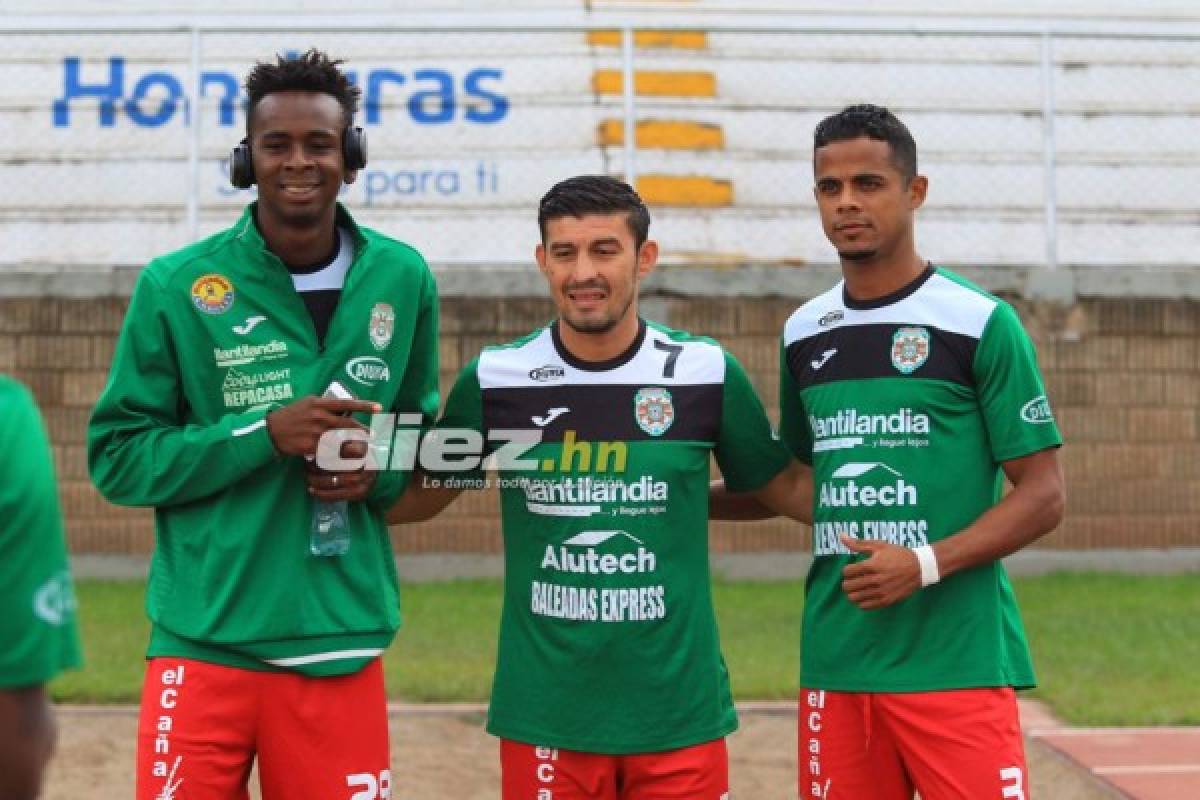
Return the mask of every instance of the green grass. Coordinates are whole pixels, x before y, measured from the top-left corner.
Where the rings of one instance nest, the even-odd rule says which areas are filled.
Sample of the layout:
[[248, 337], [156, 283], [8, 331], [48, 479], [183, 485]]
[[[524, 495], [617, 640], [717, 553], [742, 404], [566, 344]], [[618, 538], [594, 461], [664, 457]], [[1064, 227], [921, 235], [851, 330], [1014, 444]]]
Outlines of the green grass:
[[1079, 725], [1200, 725], [1200, 575], [1138, 577], [1110, 575], [1074, 574], [1016, 581], [1015, 589], [1022, 609], [1040, 683], [1035, 695], [1048, 703], [1061, 718]]
[[[1083, 725], [1200, 724], [1200, 576], [1150, 577], [1103, 575], [1057, 575], [1015, 581], [1042, 686], [1035, 693], [1067, 721]], [[484, 580], [408, 585], [403, 588], [404, 627], [384, 659], [389, 690], [394, 698], [409, 701], [480, 701], [490, 692], [500, 606], [500, 582]], [[798, 674], [798, 635], [803, 589], [800, 581], [769, 583], [721, 582], [714, 590], [724, 648], [738, 699], [794, 699]], [[52, 685], [56, 699], [69, 702], [137, 702], [148, 629], [142, 608], [143, 584], [84, 581], [78, 587], [87, 669], [61, 677]]]
[[80, 632], [84, 650], [84, 669], [67, 673], [52, 683], [53, 696], [61, 702], [84, 703], [136, 703], [139, 699], [144, 664], [143, 658], [149, 635], [149, 626], [144, 609], [144, 583], [138, 582], [81, 581], [76, 586], [79, 608]]
[[387, 651], [384, 661], [387, 687], [392, 698], [411, 701], [459, 702], [483, 700], [490, 695], [501, 606], [501, 583], [493, 579], [424, 584], [408, 584], [401, 587], [402, 626], [393, 645]]

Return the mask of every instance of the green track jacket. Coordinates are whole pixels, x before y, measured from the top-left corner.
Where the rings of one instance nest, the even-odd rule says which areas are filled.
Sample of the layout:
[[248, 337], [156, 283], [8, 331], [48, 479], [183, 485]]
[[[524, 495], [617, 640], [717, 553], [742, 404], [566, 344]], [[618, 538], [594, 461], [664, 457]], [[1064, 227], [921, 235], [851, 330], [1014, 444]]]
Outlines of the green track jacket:
[[410, 474], [383, 470], [367, 502], [350, 504], [351, 550], [341, 557], [313, 557], [308, 550], [311, 510], [300, 459], [276, 454], [264, 418], [274, 408], [309, 394], [320, 395], [335, 378], [361, 399], [379, 401], [387, 412], [421, 414], [428, 424], [437, 411], [437, 298], [434, 280], [422, 257], [412, 248], [357, 225], [340, 205], [337, 224], [352, 231], [356, 251], [323, 347], [319, 349], [310, 316], [284, 264], [267, 249], [254, 224], [252, 205], [233, 228], [150, 263], [140, 275], [120, 334], [109, 379], [89, 422], [88, 451], [90, 474], [103, 495], [116, 504], [155, 507], [156, 543], [145, 602], [153, 626], [148, 655], [186, 657], [251, 669], [290, 669], [313, 675], [347, 674], [358, 670], [389, 644], [399, 624], [398, 587], [383, 512], [401, 493]]

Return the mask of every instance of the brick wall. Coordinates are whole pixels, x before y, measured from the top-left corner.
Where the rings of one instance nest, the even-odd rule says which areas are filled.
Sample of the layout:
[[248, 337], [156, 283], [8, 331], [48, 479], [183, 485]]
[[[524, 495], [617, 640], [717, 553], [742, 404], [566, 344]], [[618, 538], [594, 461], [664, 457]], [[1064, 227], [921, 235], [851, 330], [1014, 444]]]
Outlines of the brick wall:
[[[1149, 299], [1083, 300], [1071, 308], [1025, 301], [1015, 303], [1036, 342], [1052, 402], [1069, 444], [1063, 454], [1069, 489], [1068, 517], [1062, 528], [1042, 541], [1040, 546], [1065, 549], [1200, 546], [1200, 302]], [[103, 385], [127, 299], [5, 298], [0, 300], [0, 368], [30, 385], [41, 403], [53, 441], [72, 551], [98, 553], [148, 553], [154, 543], [149, 511], [112, 507], [88, 483], [84, 439], [88, 411]], [[773, 415], [777, 390], [777, 336], [796, 301], [774, 299], [656, 298], [650, 306], [666, 324], [720, 338], [743, 362]], [[521, 298], [476, 300], [449, 298], [442, 300], [442, 389], [448, 389], [455, 372], [485, 344], [512, 339], [549, 319], [553, 311], [546, 300]], [[392, 531], [397, 549], [409, 552], [498, 552], [497, 502], [492, 493], [467, 493], [440, 519]], [[806, 546], [807, 533], [790, 523], [714, 524], [713, 549], [718, 552], [788, 550]]]

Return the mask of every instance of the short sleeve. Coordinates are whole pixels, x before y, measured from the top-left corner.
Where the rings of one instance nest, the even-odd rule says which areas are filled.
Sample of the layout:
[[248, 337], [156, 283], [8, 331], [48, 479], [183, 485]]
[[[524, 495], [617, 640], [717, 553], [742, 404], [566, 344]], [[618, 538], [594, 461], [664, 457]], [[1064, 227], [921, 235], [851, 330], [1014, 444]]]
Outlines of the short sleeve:
[[716, 459], [729, 490], [735, 492], [753, 491], [760, 488], [781, 472], [791, 460], [788, 453], [773, 432], [761, 402], [740, 364], [726, 352], [720, 430], [715, 450]]
[[1011, 305], [1001, 302], [992, 313], [985, 327], [974, 358], [973, 369], [982, 413], [993, 458], [999, 463], [1062, 444], [1062, 438], [1055, 422], [1038, 366], [1033, 345]]
[[0, 445], [6, 453], [20, 455], [0, 461], [0, 598], [0, 689], [41, 685], [65, 669], [79, 666], [80, 658], [74, 595], [67, 559], [62, 518], [50, 448], [43, 424], [29, 391], [15, 382], [0, 376]]
[[784, 445], [799, 461], [811, 465], [813, 460], [812, 437], [800, 392], [790, 369], [786, 346], [781, 339], [780, 354], [779, 407], [780, 419], [779, 435]]
[[[487, 454], [486, 437], [487, 433], [484, 429], [482, 409], [482, 393], [478, 377], [479, 358], [475, 358], [461, 370], [449, 395], [441, 417], [433, 427], [430, 436], [450, 444], [464, 444], [468, 436], [477, 436], [481, 447], [476, 453]], [[467, 470], [444, 468], [428, 462], [424, 452], [427, 448], [424, 444], [421, 463], [423, 471], [432, 475], [457, 477], [469, 482], [482, 481], [485, 473], [481, 466]], [[463, 455], [452, 455], [447, 461], [459, 461], [468, 458]]]

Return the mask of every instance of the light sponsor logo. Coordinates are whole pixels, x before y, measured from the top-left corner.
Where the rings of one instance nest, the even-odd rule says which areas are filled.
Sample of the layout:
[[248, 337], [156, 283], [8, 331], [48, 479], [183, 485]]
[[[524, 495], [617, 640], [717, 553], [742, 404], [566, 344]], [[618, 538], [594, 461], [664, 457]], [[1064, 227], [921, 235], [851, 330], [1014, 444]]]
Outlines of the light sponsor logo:
[[844, 320], [845, 315], [842, 310], [833, 310], [823, 315], [818, 321], [818, 325], [821, 327], [830, 327]]
[[[639, 574], [654, 572], [656, 568], [656, 555], [645, 547], [643, 542], [627, 532], [618, 530], [583, 531], [565, 540], [557, 547], [551, 544], [546, 546], [541, 568], [555, 572], [596, 575]], [[636, 552], [617, 553], [601, 553], [597, 549], [614, 539], [631, 541], [637, 545]]]
[[565, 377], [565, 370], [562, 366], [549, 364], [530, 370], [528, 374], [530, 379], [534, 381], [543, 383], [561, 380]]
[[547, 516], [574, 517], [587, 517], [602, 513], [604, 504], [614, 504], [621, 507], [613, 512], [636, 516], [645, 511], [657, 512], [665, 510], [665, 506], [650, 505], [667, 503], [669, 498], [669, 484], [665, 481], [657, 481], [646, 474], [637, 479], [630, 481], [612, 478], [595, 478], [591, 476], [531, 480], [523, 485], [527, 508], [531, 513]]
[[171, 758], [177, 744], [172, 734], [176, 727], [175, 714], [186, 685], [186, 664], [180, 663], [174, 668], [163, 669], [159, 679], [158, 707], [156, 711], [157, 717], [154, 724], [153, 761], [150, 768], [150, 778], [163, 780], [162, 788], [154, 800], [174, 800], [184, 781], [180, 771], [184, 757], [181, 753]]
[[814, 453], [857, 447], [867, 443], [867, 437], [879, 437], [871, 444], [893, 446], [897, 444], [927, 445], [930, 432], [930, 416], [906, 407], [891, 413], [868, 414], [854, 409], [843, 409], [830, 416], [809, 415], [809, 423], [814, 439]]
[[224, 391], [233, 391], [252, 388], [265, 384], [290, 380], [290, 368], [280, 368], [261, 373], [247, 373], [235, 368], [229, 368], [221, 385]]
[[587, 586], [569, 586], [541, 581], [531, 581], [530, 610], [535, 615], [580, 622], [647, 622], [663, 619], [667, 615], [665, 586], [659, 585], [624, 588], [598, 588]]
[[56, 627], [63, 625], [74, 613], [76, 608], [76, 601], [72, 586], [70, 572], [64, 571], [56, 574], [35, 590], [33, 597], [33, 609], [36, 616], [49, 625]]
[[540, 416], [536, 415], [531, 417], [531, 421], [539, 427], [544, 428], [560, 416], [570, 412], [570, 407], [556, 407], [547, 410], [545, 414]]
[[819, 521], [813, 525], [813, 551], [815, 556], [838, 555], [850, 555], [851, 551], [840, 541], [843, 535], [858, 539], [880, 541], [911, 549], [928, 544], [929, 523], [925, 518], [911, 519]]
[[838, 350], [837, 348], [832, 348], [824, 351], [819, 359], [812, 360], [810, 365], [814, 371], [820, 370], [831, 358], [837, 354]]
[[363, 386], [371, 387], [390, 381], [390, 368], [381, 358], [373, 356], [362, 356], [349, 360], [345, 366], [345, 371], [350, 379]]
[[267, 320], [267, 317], [260, 315], [256, 315], [247, 318], [243, 324], [232, 326], [232, 331], [237, 334], [242, 335], [247, 335], [255, 329], [258, 325]]
[[[836, 469], [831, 476], [834, 480], [821, 482], [818, 503], [820, 508], [910, 507], [919, 504], [917, 487], [907, 482], [899, 472], [884, 464], [876, 462], [870, 463], [850, 462]], [[872, 474], [884, 474], [889, 483], [881, 486], [859, 484], [859, 479]]]
[[1020, 416], [1022, 420], [1030, 424], [1048, 424], [1055, 420], [1047, 397], [1043, 394], [1036, 397], [1026, 403], [1020, 410]]
[[241, 344], [231, 348], [214, 347], [213, 354], [215, 363], [218, 368], [225, 368], [281, 359], [286, 358], [289, 354], [287, 342], [279, 340], [273, 340], [262, 344]]
[[807, 711], [802, 711], [802, 728], [807, 732], [801, 734], [808, 736], [806, 749], [808, 754], [807, 771], [811, 778], [810, 795], [814, 798], [831, 798], [832, 779], [822, 776], [823, 769], [821, 733], [824, 727], [823, 711], [826, 704], [825, 690], [808, 691], [806, 701]]
[[222, 384], [223, 401], [226, 408], [241, 408], [268, 405], [272, 403], [286, 402], [294, 398], [294, 393], [290, 379], [290, 368], [282, 368], [259, 373], [248, 373], [231, 367], [226, 374]]

